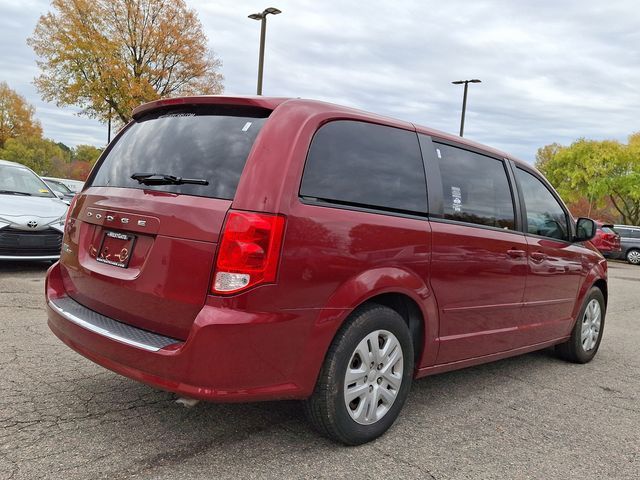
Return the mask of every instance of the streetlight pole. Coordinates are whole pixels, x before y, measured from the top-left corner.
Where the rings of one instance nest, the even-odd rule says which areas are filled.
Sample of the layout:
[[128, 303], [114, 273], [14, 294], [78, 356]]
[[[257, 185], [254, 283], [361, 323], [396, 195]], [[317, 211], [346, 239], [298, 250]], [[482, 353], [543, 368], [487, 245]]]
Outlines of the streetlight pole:
[[266, 19], [268, 14], [276, 15], [282, 13], [279, 9], [273, 7], [269, 7], [262, 12], [249, 15], [248, 18], [261, 21], [260, 47], [259, 58], [257, 88], [257, 95], [262, 95], [263, 72], [264, 66], [264, 53], [265, 49], [266, 27]]
[[463, 80], [453, 81], [452, 84], [464, 84], [463, 102], [462, 109], [460, 125], [460, 136], [463, 137], [464, 130], [464, 126], [466, 109], [468, 86], [469, 83], [481, 83], [481, 80], [477, 79], [472, 79], [468, 80]]
[[111, 130], [112, 122], [111, 124], [112, 112], [112, 108], [113, 107], [109, 106], [108, 121], [108, 139], [107, 144], [109, 144], [111, 140]]

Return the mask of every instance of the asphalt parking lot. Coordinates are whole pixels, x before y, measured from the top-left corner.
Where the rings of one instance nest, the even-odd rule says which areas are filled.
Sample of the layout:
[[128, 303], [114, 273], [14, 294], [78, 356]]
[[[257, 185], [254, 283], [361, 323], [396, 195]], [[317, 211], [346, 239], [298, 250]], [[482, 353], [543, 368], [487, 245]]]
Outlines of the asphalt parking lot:
[[414, 385], [406, 407], [393, 428], [379, 440], [361, 447], [345, 448], [317, 436], [307, 424], [297, 402], [279, 402], [239, 405], [199, 404], [190, 410], [175, 404], [175, 395], [158, 391], [100, 368], [67, 348], [48, 330], [42, 296], [46, 264], [0, 264], [0, 479], [78, 479], [323, 478], [419, 478], [452, 479], [587, 478], [638, 479], [640, 472], [640, 268], [617, 262], [610, 265], [610, 299], [604, 339], [597, 357], [589, 365], [571, 365], [555, 358], [550, 350], [419, 380]]

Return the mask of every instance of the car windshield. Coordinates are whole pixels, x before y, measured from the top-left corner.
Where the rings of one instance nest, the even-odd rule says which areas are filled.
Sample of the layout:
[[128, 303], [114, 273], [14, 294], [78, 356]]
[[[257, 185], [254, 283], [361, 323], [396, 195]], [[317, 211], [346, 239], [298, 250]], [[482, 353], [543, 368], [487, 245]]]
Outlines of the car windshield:
[[19, 195], [45, 197], [53, 197], [51, 190], [46, 185], [38, 176], [28, 169], [17, 166], [7, 165], [0, 165], [0, 195]]
[[72, 193], [72, 191], [63, 184], [60, 182], [58, 182], [50, 180], [45, 180], [45, 182], [50, 188], [56, 192], [63, 193], [61, 194], [67, 195]]

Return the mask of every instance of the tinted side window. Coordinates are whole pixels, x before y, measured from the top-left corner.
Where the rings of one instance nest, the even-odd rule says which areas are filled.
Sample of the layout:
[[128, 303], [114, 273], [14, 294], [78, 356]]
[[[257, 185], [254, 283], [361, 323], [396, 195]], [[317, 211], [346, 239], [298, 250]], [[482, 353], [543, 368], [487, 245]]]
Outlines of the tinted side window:
[[310, 147], [300, 190], [302, 196], [396, 211], [427, 213], [425, 174], [416, 133], [395, 128], [355, 121], [334, 121], [323, 126], [316, 132]]
[[533, 175], [517, 167], [516, 174], [525, 201], [528, 233], [563, 240], [569, 240], [569, 230], [565, 212], [557, 200], [542, 182]]
[[455, 147], [442, 144], [435, 144], [443, 186], [444, 208], [444, 217], [448, 219], [508, 229], [515, 229], [515, 216], [512, 196], [504, 164], [502, 161]]

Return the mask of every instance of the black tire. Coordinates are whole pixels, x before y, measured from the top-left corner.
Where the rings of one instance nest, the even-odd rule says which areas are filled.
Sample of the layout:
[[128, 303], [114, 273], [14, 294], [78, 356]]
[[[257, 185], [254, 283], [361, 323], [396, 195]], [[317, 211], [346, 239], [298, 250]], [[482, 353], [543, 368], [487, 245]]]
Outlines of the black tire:
[[640, 250], [634, 248], [627, 251], [625, 256], [628, 263], [635, 265], [640, 265]]
[[[602, 291], [596, 287], [592, 287], [586, 297], [574, 326], [571, 337], [567, 342], [555, 346], [555, 350], [560, 357], [568, 361], [575, 363], [583, 364], [592, 360], [596, 354], [600, 345], [603, 336], [606, 312], [605, 300]], [[586, 350], [583, 345], [582, 336], [583, 321], [585, 321], [585, 316], [588, 305], [594, 300], [598, 302], [600, 309], [600, 325], [597, 339], [594, 346]]]
[[[394, 422], [403, 406], [410, 390], [413, 375], [414, 363], [413, 345], [408, 327], [403, 318], [394, 310], [378, 304], [370, 304], [355, 310], [336, 335], [326, 357], [313, 394], [305, 403], [305, 410], [311, 424], [324, 436], [347, 445], [359, 445], [373, 440], [387, 431]], [[347, 368], [354, 359], [355, 351], [359, 344], [370, 334], [377, 331], [386, 331], [394, 335], [402, 351], [402, 380], [393, 402], [383, 415], [374, 423], [365, 425], [355, 421], [349, 412], [345, 399], [345, 379]], [[371, 377], [364, 376], [364, 383], [371, 381]], [[380, 396], [376, 408], [382, 404], [382, 396]], [[368, 387], [371, 392], [375, 385]]]

